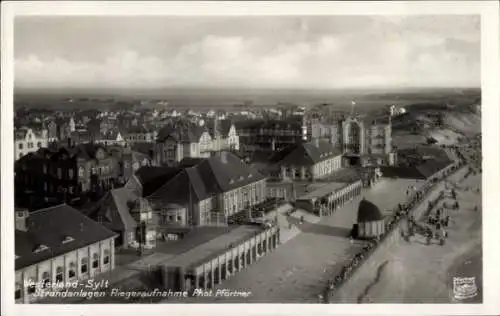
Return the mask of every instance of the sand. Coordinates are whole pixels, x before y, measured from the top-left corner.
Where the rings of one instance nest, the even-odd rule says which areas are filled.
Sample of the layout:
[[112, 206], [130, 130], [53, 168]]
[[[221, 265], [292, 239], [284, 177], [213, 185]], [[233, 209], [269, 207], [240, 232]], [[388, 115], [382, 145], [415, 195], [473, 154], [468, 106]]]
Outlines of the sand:
[[[481, 290], [482, 280], [481, 241], [481, 211], [476, 212], [472, 209], [476, 204], [480, 206], [481, 200], [481, 194], [474, 191], [458, 191], [458, 199], [461, 208], [458, 212], [450, 211], [452, 222], [448, 230], [449, 235], [444, 246], [439, 246], [436, 241], [430, 245], [425, 245], [424, 237], [412, 237], [410, 244], [399, 238], [395, 238], [385, 247], [381, 247], [373, 256], [334, 297], [334, 303], [447, 303], [458, 302], [454, 299], [453, 290], [453, 277], [467, 276], [476, 278], [476, 284]], [[481, 175], [470, 177], [459, 185], [463, 187], [477, 187], [481, 185]], [[481, 293], [469, 302], [477, 302], [481, 300]]]

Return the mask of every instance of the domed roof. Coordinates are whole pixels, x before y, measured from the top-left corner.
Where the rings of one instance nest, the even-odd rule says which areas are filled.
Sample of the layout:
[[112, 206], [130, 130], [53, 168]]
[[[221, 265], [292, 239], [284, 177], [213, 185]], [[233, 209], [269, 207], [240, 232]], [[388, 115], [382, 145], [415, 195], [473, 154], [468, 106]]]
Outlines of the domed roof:
[[379, 209], [376, 205], [371, 202], [364, 199], [360, 202], [358, 209], [358, 217], [357, 221], [358, 223], [367, 222], [378, 221], [383, 219], [383, 217]]

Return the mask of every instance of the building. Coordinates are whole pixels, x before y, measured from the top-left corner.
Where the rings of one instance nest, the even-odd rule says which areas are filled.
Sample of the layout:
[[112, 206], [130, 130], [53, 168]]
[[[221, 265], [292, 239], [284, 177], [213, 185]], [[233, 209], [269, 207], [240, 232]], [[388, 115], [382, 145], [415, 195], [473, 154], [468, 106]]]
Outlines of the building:
[[59, 139], [58, 131], [58, 127], [56, 121], [54, 120], [50, 120], [47, 124], [47, 133], [48, 143], [57, 142]]
[[346, 160], [352, 165], [363, 165], [370, 163], [374, 160], [374, 163], [380, 165], [395, 165], [395, 154], [392, 148], [392, 126], [390, 118], [373, 119], [369, 118], [361, 119], [357, 117], [351, 116], [343, 120], [341, 126], [341, 147]]
[[116, 234], [65, 204], [29, 213], [22, 210], [16, 211], [15, 222], [15, 301], [21, 303], [28, 303], [36, 301], [38, 294], [44, 291], [62, 290], [68, 283], [91, 279], [100, 274], [114, 269], [115, 263], [114, 241]]
[[357, 222], [355, 225], [356, 231], [356, 237], [362, 239], [371, 239], [376, 238], [382, 236], [385, 232], [385, 225], [384, 218], [382, 214], [377, 206], [371, 202], [364, 199], [359, 203]]
[[163, 164], [174, 165], [178, 163], [185, 157], [209, 157], [212, 150], [212, 139], [209, 133], [203, 127], [187, 122], [178, 122], [164, 127], [158, 133], [155, 151], [155, 159], [158, 164]]
[[337, 148], [341, 148], [341, 134], [340, 129], [341, 125], [339, 120], [335, 120], [328, 122], [319, 118], [306, 118], [307, 130], [307, 140], [314, 140], [319, 139], [328, 141], [333, 147]]
[[126, 144], [126, 140], [122, 134], [124, 132], [117, 130], [119, 129], [111, 129], [106, 132], [99, 135], [94, 135], [93, 141], [98, 144], [109, 145], [116, 145], [123, 146]]
[[312, 181], [318, 179], [324, 178], [331, 175], [342, 167], [342, 152], [338, 149], [328, 142], [316, 139], [314, 142], [305, 143], [301, 142], [288, 146], [271, 157], [270, 161], [271, 165], [269, 169], [273, 177], [281, 179], [305, 180]]
[[157, 131], [152, 131], [143, 126], [137, 126], [133, 125], [124, 131], [123, 135], [122, 135], [124, 139], [128, 144], [132, 145], [136, 143], [152, 143], [156, 142], [157, 135]]
[[183, 168], [177, 173], [172, 171], [175, 175], [156, 191], [147, 197], [154, 209], [162, 213], [168, 214], [172, 204], [181, 206], [187, 212], [183, 216], [188, 226], [225, 225], [229, 216], [265, 201], [266, 195], [266, 177], [259, 172], [243, 162], [239, 157], [227, 152], [223, 152], [219, 155], [204, 159], [194, 166]]
[[62, 141], [66, 141], [69, 137], [70, 138], [72, 133], [76, 131], [76, 125], [74, 120], [73, 117], [69, 117], [71, 118], [57, 118], [55, 122], [57, 130], [57, 136], [58, 140]]
[[163, 284], [165, 288], [174, 291], [186, 291], [190, 292], [195, 289], [201, 290], [212, 289], [218, 284], [255, 262], [268, 253], [274, 250], [280, 244], [280, 231], [278, 226], [274, 225], [271, 227], [263, 228], [259, 226], [246, 226], [242, 225], [221, 236], [215, 238], [180, 255], [167, 263], [163, 268]]
[[147, 200], [136, 195], [135, 192], [125, 187], [111, 190], [98, 202], [98, 206], [94, 212], [88, 216], [109, 229], [118, 234], [119, 238], [116, 239], [115, 246], [123, 248], [131, 247], [136, 248], [150, 249], [155, 247], [158, 234], [158, 226], [159, 222], [158, 215], [152, 209]]
[[124, 183], [128, 177], [132, 175], [132, 156], [131, 151], [127, 152], [119, 148], [107, 148], [101, 145], [88, 143], [75, 146], [62, 147], [57, 149], [40, 148], [37, 152], [28, 154], [15, 163], [15, 181], [16, 203], [25, 203], [29, 206], [36, 205], [43, 205], [51, 200], [62, 202], [70, 201], [84, 194], [91, 193], [100, 194], [114, 186]]
[[22, 127], [15, 130], [15, 134], [14, 149], [15, 160], [19, 159], [29, 153], [35, 152], [41, 148], [48, 146], [48, 131], [45, 129], [40, 130], [36, 130], [26, 127]]
[[361, 180], [355, 180], [348, 182], [339, 182], [319, 183], [316, 185], [312, 185], [312, 190], [297, 198], [295, 205], [296, 207], [310, 212], [318, 216], [328, 216], [334, 213], [339, 208], [351, 201], [356, 197], [360, 195], [362, 191], [362, 184]]
[[210, 135], [212, 139], [212, 151], [231, 150], [238, 151], [240, 147], [239, 138], [236, 129], [235, 125], [228, 119], [224, 120], [220, 120], [215, 118], [212, 123], [207, 126]]
[[302, 122], [298, 120], [276, 120], [254, 119], [235, 122], [236, 131], [239, 137], [240, 149], [246, 152], [261, 151], [274, 151], [281, 150], [291, 145], [301, 142], [304, 138], [304, 126]]

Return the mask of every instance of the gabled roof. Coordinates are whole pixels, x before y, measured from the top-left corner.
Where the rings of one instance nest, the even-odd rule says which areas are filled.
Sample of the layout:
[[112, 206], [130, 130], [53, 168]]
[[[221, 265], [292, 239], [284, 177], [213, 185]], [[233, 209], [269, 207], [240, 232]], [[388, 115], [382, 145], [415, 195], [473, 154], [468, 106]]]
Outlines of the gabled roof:
[[[229, 135], [230, 130], [233, 125], [232, 121], [228, 119], [224, 119], [226, 120], [219, 120], [217, 124], [218, 128], [217, 127], [218, 131], [222, 137], [227, 138]], [[214, 124], [212, 119], [208, 124], [206, 124], [208, 132], [210, 133], [211, 137], [214, 137]]]
[[186, 168], [151, 195], [152, 198], [158, 198], [180, 204], [190, 202], [190, 198], [193, 202], [202, 200], [214, 195], [229, 191], [260, 180], [265, 179], [265, 176], [255, 169], [244, 163], [236, 156], [230, 153], [225, 152], [220, 155], [205, 159], [196, 165]]
[[155, 166], [144, 166], [136, 171], [135, 175], [142, 187], [143, 196], [148, 196], [158, 190], [162, 186], [173, 178], [183, 170], [177, 167]]
[[199, 142], [201, 135], [205, 132], [205, 128], [190, 122], [175, 122], [164, 127], [158, 132], [157, 141], [163, 141], [169, 137], [173, 138], [176, 142]]
[[186, 157], [182, 159], [179, 164], [179, 167], [184, 168], [192, 167], [197, 165], [206, 160], [207, 158], [190, 157]]
[[139, 152], [146, 155], [150, 155], [154, 149], [154, 143], [144, 142], [138, 142], [131, 145], [131, 149], [134, 151]]
[[[89, 218], [70, 206], [64, 204], [40, 210], [30, 213], [27, 219], [28, 231], [15, 230], [15, 253], [18, 257], [15, 261], [15, 269], [17, 270], [49, 259], [109, 238], [117, 236], [117, 234]], [[37, 252], [33, 252], [41, 245], [46, 245], [48, 249]], [[64, 243], [62, 241], [68, 236], [74, 239], [70, 242]]]
[[96, 214], [95, 212], [92, 217], [96, 220], [100, 217], [104, 220], [102, 224], [115, 231], [130, 230], [137, 227], [137, 223], [131, 215], [128, 203], [130, 201], [135, 201], [138, 197], [133, 191], [126, 188], [117, 188], [119, 189], [114, 189], [106, 193], [99, 203]]
[[299, 143], [289, 146], [277, 153], [271, 158], [271, 162], [276, 163], [289, 165], [308, 166], [313, 165], [324, 160], [341, 155], [341, 151], [326, 141], [319, 141], [317, 146], [314, 142], [304, 143]]

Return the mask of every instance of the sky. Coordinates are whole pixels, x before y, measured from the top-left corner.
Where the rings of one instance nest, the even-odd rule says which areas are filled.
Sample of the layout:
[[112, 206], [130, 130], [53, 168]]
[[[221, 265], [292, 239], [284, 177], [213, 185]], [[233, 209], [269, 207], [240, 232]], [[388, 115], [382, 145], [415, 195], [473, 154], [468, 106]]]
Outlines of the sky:
[[415, 15], [411, 16], [332, 16], [182, 17], [178, 16], [118, 17], [17, 17], [14, 30], [15, 86], [19, 88], [165, 88], [169, 87], [326, 89], [396, 87], [480, 87], [480, 16]]

